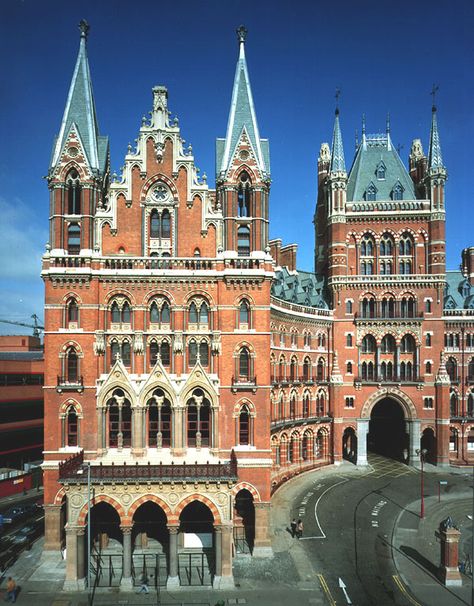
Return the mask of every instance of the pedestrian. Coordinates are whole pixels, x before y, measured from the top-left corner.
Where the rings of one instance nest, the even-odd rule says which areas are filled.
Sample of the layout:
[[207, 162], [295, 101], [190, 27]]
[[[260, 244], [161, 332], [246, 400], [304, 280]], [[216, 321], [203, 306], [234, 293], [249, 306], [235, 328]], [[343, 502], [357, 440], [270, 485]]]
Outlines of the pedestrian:
[[292, 537], [294, 538], [296, 535], [297, 527], [297, 523], [295, 518], [293, 518], [290, 524], [291, 532]]
[[6, 596], [5, 601], [15, 603], [16, 601], [16, 597], [17, 587], [15, 582], [11, 576], [9, 576], [7, 581], [6, 588]]
[[302, 538], [303, 532], [303, 523], [301, 519], [299, 519], [297, 523], [297, 525], [296, 534], [298, 539]]
[[143, 572], [142, 576], [141, 577], [141, 586], [140, 590], [136, 593], [144, 593], [148, 594], [149, 593], [148, 582], [148, 578], [146, 572]]

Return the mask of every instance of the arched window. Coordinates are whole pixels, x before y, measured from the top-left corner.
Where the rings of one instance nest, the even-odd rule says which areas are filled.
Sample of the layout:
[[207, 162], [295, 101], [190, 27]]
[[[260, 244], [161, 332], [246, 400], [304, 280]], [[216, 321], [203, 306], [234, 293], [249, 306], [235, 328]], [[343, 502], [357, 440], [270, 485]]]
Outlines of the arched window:
[[474, 381], [474, 358], [471, 358], [468, 364], [468, 377], [467, 375], [468, 381]]
[[325, 413], [325, 396], [323, 392], [320, 392], [316, 397], [316, 415], [319, 417], [323, 417]]
[[311, 361], [309, 358], [305, 358], [303, 362], [303, 379], [306, 383], [307, 382], [311, 380]]
[[76, 300], [72, 297], [67, 303], [67, 320], [68, 324], [77, 324], [78, 320], [78, 306]]
[[450, 397], [450, 416], [453, 417], [457, 417], [458, 415], [458, 399], [457, 394], [453, 392]]
[[297, 372], [298, 368], [297, 360], [293, 357], [290, 362], [290, 380], [293, 382], [297, 381], [298, 377], [298, 376]]
[[243, 347], [240, 351], [239, 356], [239, 379], [250, 380], [250, 354], [247, 348]]
[[373, 257], [375, 247], [373, 238], [369, 235], [367, 234], [363, 236], [360, 247], [360, 252], [361, 256], [368, 257]]
[[121, 321], [121, 311], [119, 307], [117, 302], [113, 302], [111, 308], [111, 319], [112, 323], [120, 323]]
[[68, 228], [68, 254], [75, 255], [79, 254], [81, 247], [81, 229], [79, 223], [71, 223]]
[[394, 353], [395, 351], [396, 346], [394, 337], [389, 334], [384, 336], [381, 342], [381, 353]]
[[407, 256], [412, 255], [413, 251], [413, 243], [412, 239], [410, 235], [406, 233], [404, 233], [400, 239], [399, 244], [399, 255], [402, 256]]
[[171, 222], [169, 210], [165, 209], [162, 214], [161, 223], [161, 232], [162, 230], [161, 237], [164, 239], [168, 239], [170, 238], [171, 228]]
[[427, 361], [425, 365], [425, 370], [426, 374], [432, 374], [432, 366], [431, 362]]
[[395, 300], [391, 297], [389, 298], [384, 298], [382, 301], [381, 310], [383, 319], [384, 318], [391, 318], [395, 317]]
[[352, 374], [353, 370], [352, 362], [347, 362], [346, 369], [347, 374]]
[[325, 379], [325, 366], [324, 361], [321, 357], [318, 361], [317, 366], [317, 380], [320, 381], [324, 381]]
[[361, 305], [361, 309], [362, 317], [365, 318], [374, 318], [375, 316], [375, 310], [376, 308], [375, 303], [375, 299], [366, 297], [362, 300]]
[[238, 188], [238, 192], [237, 196], [238, 206], [237, 213], [239, 217], [247, 217], [251, 216], [250, 202], [251, 196], [250, 183], [248, 174], [245, 171], [240, 174], [240, 182]]
[[109, 446], [113, 448], [118, 448], [119, 450], [123, 447], [127, 448], [131, 447], [132, 424], [132, 417], [130, 401], [126, 397], [122, 389], [116, 389], [107, 403], [108, 414], [109, 418], [108, 428], [109, 438]]
[[158, 342], [154, 341], [150, 343], [150, 365], [153, 366], [157, 363], [158, 355], [159, 351], [159, 347]]
[[111, 345], [111, 366], [115, 363], [117, 359], [117, 355], [119, 355], [122, 362], [126, 367], [131, 367], [131, 347], [130, 342], [126, 341], [121, 342], [113, 341]]
[[125, 340], [122, 344], [122, 354], [121, 352], [122, 360], [124, 366], [129, 367], [131, 364], [131, 347], [129, 342]]
[[303, 417], [306, 418], [310, 416], [310, 395], [307, 393], [303, 395]]
[[386, 234], [384, 234], [381, 239], [380, 242], [380, 256], [392, 256], [393, 254], [393, 240], [390, 235]]
[[415, 300], [411, 297], [404, 297], [401, 302], [401, 316], [405, 318], [410, 317], [414, 317], [415, 315], [415, 311], [416, 307]]
[[166, 367], [170, 366], [171, 359], [170, 352], [170, 346], [169, 342], [165, 341], [163, 341], [160, 346], [160, 356], [162, 364]]
[[392, 189], [391, 196], [392, 200], [403, 200], [403, 197], [404, 189], [400, 182], [398, 180], [397, 182]]
[[473, 393], [471, 393], [468, 395], [467, 406], [467, 410], [468, 414], [470, 417], [474, 416], [474, 397]]
[[194, 390], [192, 395], [187, 404], [187, 437], [188, 447], [193, 447], [200, 448], [201, 446], [206, 447], [212, 446], [211, 442], [212, 430], [212, 419], [210, 406], [210, 402], [202, 390], [198, 388]]
[[67, 184], [67, 201], [68, 209], [67, 211], [69, 215], [81, 215], [81, 206], [82, 190], [81, 185], [79, 179], [79, 175], [76, 169], [72, 169], [69, 173], [66, 180]]
[[296, 417], [296, 397], [293, 393], [290, 397], [290, 417], [291, 419], [295, 419]]
[[122, 323], [129, 324], [131, 321], [131, 310], [130, 306], [127, 301], [125, 301], [122, 308]]
[[374, 353], [376, 349], [376, 344], [375, 337], [372, 335], [365, 335], [362, 341], [361, 348], [362, 353]]
[[238, 256], [250, 256], [250, 229], [245, 226], [240, 226], [237, 233], [238, 241]]
[[73, 384], [77, 383], [78, 379], [78, 357], [76, 351], [72, 346], [66, 351], [66, 381]]
[[155, 389], [147, 404], [148, 420], [148, 447], [155, 447], [159, 449], [163, 447], [167, 448], [171, 447], [172, 424], [171, 403], [162, 389]]
[[73, 447], [78, 446], [78, 416], [75, 409], [72, 405], [67, 411], [66, 420], [66, 446]]
[[453, 358], [449, 358], [446, 363], [446, 370], [452, 383], [453, 382], [457, 381], [457, 361]]
[[247, 406], [243, 405], [240, 411], [239, 418], [239, 445], [250, 445], [250, 421], [251, 417]]
[[153, 302], [150, 308], [150, 322], [153, 324], [158, 324], [160, 319], [160, 315], [158, 306], [156, 302]]
[[114, 324], [122, 324], [131, 325], [131, 308], [129, 303], [126, 300], [122, 302], [113, 301], [111, 305], [111, 322]]
[[401, 353], [412, 353], [414, 352], [416, 348], [416, 344], [414, 339], [412, 335], [407, 334], [402, 337], [401, 344]]
[[160, 236], [160, 219], [158, 211], [155, 209], [151, 211], [150, 218], [150, 237], [153, 238], [159, 238]]
[[248, 302], [246, 300], [242, 300], [239, 307], [239, 328], [248, 328], [250, 325], [250, 310]]
[[189, 322], [193, 324], [197, 324], [198, 322], [198, 316], [197, 307], [195, 303], [196, 302], [192, 302], [189, 309]]
[[377, 189], [373, 183], [370, 183], [367, 188], [364, 195], [366, 201], [375, 201], [376, 199]]

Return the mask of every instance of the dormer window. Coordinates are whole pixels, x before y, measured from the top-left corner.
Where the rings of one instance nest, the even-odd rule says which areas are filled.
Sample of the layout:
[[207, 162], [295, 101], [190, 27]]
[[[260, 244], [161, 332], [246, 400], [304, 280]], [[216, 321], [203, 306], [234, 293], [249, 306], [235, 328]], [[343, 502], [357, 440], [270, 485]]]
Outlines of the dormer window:
[[397, 182], [394, 186], [391, 193], [392, 200], [403, 200], [403, 195], [404, 189], [400, 182], [398, 180]]
[[376, 176], [377, 180], [385, 180], [386, 172], [386, 167], [383, 161], [380, 161], [376, 168]]
[[376, 199], [377, 189], [373, 183], [371, 182], [368, 186], [365, 192], [364, 197], [366, 201], [375, 201]]

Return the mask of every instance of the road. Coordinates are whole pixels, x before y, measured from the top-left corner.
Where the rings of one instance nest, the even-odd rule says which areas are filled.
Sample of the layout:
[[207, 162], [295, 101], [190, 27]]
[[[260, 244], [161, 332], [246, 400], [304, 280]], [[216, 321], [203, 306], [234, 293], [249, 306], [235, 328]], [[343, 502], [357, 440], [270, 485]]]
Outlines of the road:
[[[404, 585], [393, 562], [393, 535], [396, 520], [407, 504], [420, 498], [420, 472], [398, 462], [372, 454], [369, 460], [372, 469], [358, 477], [342, 473], [315, 480], [310, 488], [301, 491], [294, 503], [293, 515], [304, 520], [304, 536], [301, 542], [312, 562], [316, 562], [321, 571], [321, 584], [327, 587], [326, 595], [329, 603], [350, 604], [361, 606], [381, 605], [414, 606], [417, 602]], [[425, 473], [425, 495], [436, 495], [438, 488], [439, 474]], [[448, 474], [450, 488], [459, 485], [466, 486], [466, 477]], [[408, 512], [408, 524], [412, 516], [414, 528], [419, 522], [418, 514]]]

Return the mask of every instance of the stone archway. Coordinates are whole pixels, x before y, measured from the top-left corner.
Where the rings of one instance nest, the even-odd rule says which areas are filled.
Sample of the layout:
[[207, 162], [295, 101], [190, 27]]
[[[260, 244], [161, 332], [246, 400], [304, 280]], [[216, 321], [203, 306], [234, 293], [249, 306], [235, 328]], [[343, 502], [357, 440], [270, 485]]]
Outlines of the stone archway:
[[[361, 409], [361, 416], [357, 422], [357, 436], [358, 440], [357, 459], [357, 465], [367, 465], [367, 449], [381, 449], [387, 451], [380, 454], [411, 464], [416, 464], [418, 460], [416, 450], [420, 448], [420, 422], [417, 418], [416, 407], [409, 396], [396, 387], [376, 390], [367, 400]], [[392, 436], [389, 430], [390, 419], [396, 423], [396, 435]], [[388, 443], [383, 445], [382, 435], [388, 436]], [[368, 438], [371, 432], [370, 445]]]

